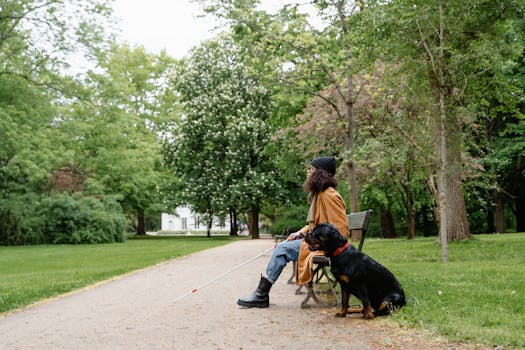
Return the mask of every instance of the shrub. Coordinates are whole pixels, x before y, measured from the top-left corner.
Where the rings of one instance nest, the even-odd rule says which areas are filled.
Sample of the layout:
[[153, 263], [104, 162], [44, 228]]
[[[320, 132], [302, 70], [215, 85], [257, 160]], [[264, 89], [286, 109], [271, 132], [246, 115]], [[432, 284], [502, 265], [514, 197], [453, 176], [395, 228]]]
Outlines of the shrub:
[[290, 233], [295, 232], [302, 228], [306, 225], [306, 217], [309, 209], [302, 206], [297, 207], [287, 208], [276, 220], [271, 226], [270, 231], [272, 235], [286, 235]]
[[38, 226], [38, 220], [34, 214], [35, 203], [38, 203], [39, 199], [37, 195], [32, 193], [23, 195], [5, 198], [0, 201], [0, 245], [19, 245], [33, 243], [43, 243], [44, 240], [40, 231], [34, 229]]
[[93, 197], [83, 197], [79, 195], [71, 195], [62, 194], [49, 197], [43, 200], [40, 205], [38, 212], [40, 217], [46, 218], [42, 231], [47, 243], [73, 244], [86, 243], [97, 243], [120, 242], [125, 241], [125, 233], [127, 221], [120, 206], [112, 197], [103, 197], [101, 200]]
[[127, 220], [118, 202], [112, 197], [85, 197], [79, 194], [70, 195], [64, 194], [54, 194], [45, 196], [19, 197], [15, 200], [6, 201], [0, 205], [0, 224], [2, 228], [0, 235], [0, 244], [7, 245], [34, 244], [44, 244], [48, 243], [63, 244], [97, 243], [120, 242], [124, 241], [126, 237]]

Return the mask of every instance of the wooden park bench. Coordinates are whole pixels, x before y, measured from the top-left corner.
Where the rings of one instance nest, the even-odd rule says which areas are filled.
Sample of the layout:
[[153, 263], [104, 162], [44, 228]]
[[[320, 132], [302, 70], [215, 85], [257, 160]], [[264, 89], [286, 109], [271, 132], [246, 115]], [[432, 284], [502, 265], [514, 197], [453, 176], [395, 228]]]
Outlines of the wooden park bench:
[[[314, 290], [314, 285], [319, 285], [324, 277], [329, 285], [331, 291], [336, 301], [336, 306], [339, 302], [339, 300], [336, 287], [337, 287], [337, 281], [329, 274], [328, 269], [330, 265], [330, 261], [329, 257], [317, 255], [313, 257], [313, 267], [312, 280], [306, 285], [307, 295], [301, 304], [301, 308], [307, 308], [309, 307], [308, 303], [311, 298], [316, 303], [320, 305], [333, 305], [331, 304], [323, 303], [317, 296]], [[363, 245], [370, 220], [374, 210], [369, 209], [369, 210], [348, 214], [347, 216], [349, 224], [350, 233], [349, 237], [352, 237], [352, 232], [358, 230], [362, 232], [359, 240], [358, 251], [362, 250]], [[297, 263], [294, 261], [294, 274], [288, 281], [288, 283], [293, 283], [293, 279], [295, 276]], [[296, 290], [296, 294], [300, 294], [303, 286], [301, 286]]]

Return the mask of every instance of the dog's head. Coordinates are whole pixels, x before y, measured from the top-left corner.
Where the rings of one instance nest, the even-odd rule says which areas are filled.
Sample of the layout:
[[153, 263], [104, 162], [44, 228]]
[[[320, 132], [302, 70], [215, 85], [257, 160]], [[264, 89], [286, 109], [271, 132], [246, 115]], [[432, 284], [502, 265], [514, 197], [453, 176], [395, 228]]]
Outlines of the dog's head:
[[307, 243], [310, 250], [313, 251], [324, 250], [327, 256], [331, 255], [340, 247], [346, 244], [347, 242], [346, 238], [341, 234], [335, 226], [329, 223], [323, 223], [316, 226], [312, 232], [308, 233], [305, 237], [305, 242]]

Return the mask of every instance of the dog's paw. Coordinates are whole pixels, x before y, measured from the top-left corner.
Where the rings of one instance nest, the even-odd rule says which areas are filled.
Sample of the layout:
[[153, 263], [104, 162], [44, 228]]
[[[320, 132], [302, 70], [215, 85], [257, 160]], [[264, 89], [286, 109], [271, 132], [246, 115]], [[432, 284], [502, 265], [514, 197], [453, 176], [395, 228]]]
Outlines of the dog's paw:
[[365, 319], [371, 320], [374, 319], [374, 315], [373, 312], [365, 312], [363, 316], [364, 320]]
[[347, 310], [341, 310], [335, 314], [335, 317], [345, 317], [347, 314]]

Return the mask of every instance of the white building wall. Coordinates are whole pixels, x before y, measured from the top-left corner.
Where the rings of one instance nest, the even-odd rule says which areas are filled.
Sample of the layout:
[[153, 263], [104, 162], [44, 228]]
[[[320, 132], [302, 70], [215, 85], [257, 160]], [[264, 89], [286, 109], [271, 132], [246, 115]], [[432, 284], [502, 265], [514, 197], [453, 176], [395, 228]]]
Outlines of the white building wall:
[[[161, 231], [183, 231], [187, 232], [196, 231], [206, 231], [206, 224], [198, 213], [194, 213], [189, 207], [178, 207], [175, 212], [177, 215], [162, 213], [161, 220]], [[230, 224], [228, 218], [221, 223], [219, 218], [214, 218], [211, 230], [215, 231], [219, 230], [224, 231], [230, 231]]]

